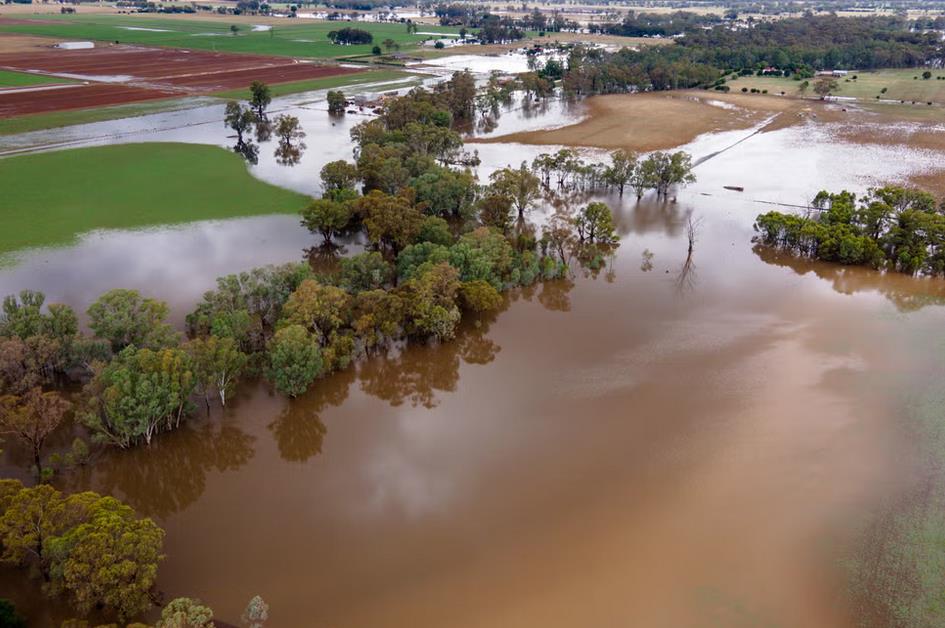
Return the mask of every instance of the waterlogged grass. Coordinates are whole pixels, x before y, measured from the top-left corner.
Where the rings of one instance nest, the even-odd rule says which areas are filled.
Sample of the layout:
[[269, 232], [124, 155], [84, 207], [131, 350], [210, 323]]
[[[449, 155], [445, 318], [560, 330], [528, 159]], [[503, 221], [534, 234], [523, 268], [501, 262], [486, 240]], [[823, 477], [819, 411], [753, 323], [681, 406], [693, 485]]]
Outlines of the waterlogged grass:
[[[872, 71], [852, 71], [845, 77], [835, 77], [838, 86], [831, 95], [867, 100], [890, 100], [921, 103], [933, 102], [939, 104], [945, 104], [945, 69], [933, 70], [931, 79], [922, 79], [923, 68], [914, 69], [887, 69]], [[768, 94], [779, 94], [784, 91], [785, 95], [817, 98], [812, 87], [818, 77], [808, 79], [809, 86], [806, 92], [801, 92], [800, 87], [803, 81], [796, 81], [791, 78], [749, 76], [727, 81], [732, 92], [740, 92], [742, 88], [764, 90], [768, 90]]]
[[[270, 30], [252, 31], [252, 25], [244, 22], [233, 22], [239, 29], [235, 34], [230, 31], [231, 23], [226, 20], [176, 19], [158, 19], [115, 15], [78, 14], [74, 15], [44, 15], [43, 20], [0, 25], [0, 31], [70, 39], [80, 39], [206, 50], [311, 58], [328, 58], [370, 53], [373, 45], [382, 45], [383, 40], [392, 39], [405, 50], [413, 48], [429, 36], [408, 34], [404, 24], [331, 22], [308, 20], [287, 20], [285, 25], [275, 24]], [[374, 44], [345, 46], [332, 44], [327, 37], [327, 33], [346, 26], [366, 30], [374, 36]], [[426, 32], [451, 32], [450, 30], [423, 26]]]
[[3, 211], [0, 215], [0, 255], [31, 247], [66, 245], [74, 241], [77, 235], [96, 229], [126, 229], [194, 221], [298, 211], [309, 200], [306, 196], [263, 182], [252, 176], [239, 155], [219, 147], [172, 143], [142, 143], [76, 149], [27, 155], [0, 159], [0, 189], [4, 190]]
[[[347, 87], [377, 82], [402, 79], [419, 78], [419, 75], [409, 72], [393, 70], [377, 70], [360, 73], [270, 85], [270, 91], [274, 97], [309, 91]], [[234, 99], [248, 99], [251, 91], [247, 88], [221, 92], [213, 94], [219, 98]]]
[[169, 111], [191, 108], [214, 102], [212, 99], [172, 98], [120, 105], [32, 114], [10, 118], [0, 119], [0, 136], [63, 127], [72, 125], [106, 121]]
[[38, 85], [61, 83], [71, 83], [71, 80], [30, 73], [0, 70], [0, 88], [19, 87], [26, 87]]
[[932, 628], [945, 625], [945, 384], [935, 383], [914, 399], [908, 407], [909, 429], [917, 446], [917, 465], [921, 474], [912, 490], [887, 506], [884, 513], [871, 524], [865, 536], [862, 550], [851, 563], [852, 587], [860, 608], [860, 625], [864, 628]]

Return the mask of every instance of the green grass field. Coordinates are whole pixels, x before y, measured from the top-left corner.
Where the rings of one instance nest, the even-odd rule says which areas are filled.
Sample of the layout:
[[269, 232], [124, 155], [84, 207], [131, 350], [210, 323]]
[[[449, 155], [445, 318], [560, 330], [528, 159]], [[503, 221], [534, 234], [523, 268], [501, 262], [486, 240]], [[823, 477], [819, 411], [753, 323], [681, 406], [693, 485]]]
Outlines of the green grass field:
[[[279, 84], [270, 85], [271, 95], [275, 97], [302, 92], [355, 86], [374, 82], [416, 78], [418, 81], [421, 75], [409, 72], [396, 70], [375, 70], [361, 73], [315, 79]], [[250, 99], [250, 92], [248, 88], [220, 92], [213, 95], [220, 98], [233, 99]]]
[[308, 197], [263, 182], [252, 176], [240, 155], [219, 147], [172, 143], [141, 143], [76, 149], [34, 154], [0, 159], [0, 189], [4, 190], [3, 211], [0, 215], [0, 255], [31, 247], [63, 245], [73, 242], [77, 235], [99, 228], [127, 229], [200, 220], [295, 212], [306, 204]]
[[[286, 20], [285, 25], [277, 24], [267, 31], [253, 31], [251, 24], [233, 21], [240, 29], [235, 35], [230, 32], [231, 23], [225, 20], [148, 18], [119, 15], [43, 15], [43, 19], [29, 22], [0, 25], [0, 31], [72, 39], [108, 41], [146, 45], [309, 58], [328, 58], [370, 53], [373, 45], [380, 45], [389, 37], [406, 50], [414, 47], [429, 36], [408, 34], [404, 24], [374, 23], [325, 22], [310, 20]], [[332, 44], [327, 37], [327, 32], [349, 26], [372, 32], [374, 44], [345, 46]], [[452, 32], [456, 29], [423, 26], [423, 30], [431, 32]]]
[[[945, 104], [945, 80], [937, 80], [937, 76], [945, 77], [945, 70], [932, 70], [932, 78], [927, 80], [922, 79], [922, 69], [885, 69], [873, 71], [851, 71], [846, 77], [836, 78], [838, 88], [832, 92], [833, 95], [875, 101], [877, 96], [885, 100], [902, 100], [906, 102]], [[767, 89], [769, 94], [779, 94], [783, 90], [787, 96], [801, 96], [800, 86], [803, 81], [796, 81], [790, 78], [779, 78], [750, 76], [728, 81], [732, 92], [740, 92], [742, 88]], [[805, 95], [809, 97], [817, 97], [812, 90], [815, 79], [809, 79], [810, 85]], [[882, 93], [884, 87], [887, 91]]]
[[60, 83], [71, 83], [71, 80], [30, 73], [0, 70], [0, 88], [13, 87], [25, 87], [37, 85]]

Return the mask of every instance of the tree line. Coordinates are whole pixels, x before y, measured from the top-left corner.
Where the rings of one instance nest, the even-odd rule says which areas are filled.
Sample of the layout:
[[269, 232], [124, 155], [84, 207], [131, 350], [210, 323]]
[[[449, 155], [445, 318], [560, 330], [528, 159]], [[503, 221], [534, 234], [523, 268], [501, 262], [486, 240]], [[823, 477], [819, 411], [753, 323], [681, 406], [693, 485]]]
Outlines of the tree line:
[[923, 66], [940, 60], [943, 55], [943, 44], [938, 33], [913, 31], [906, 20], [895, 17], [866, 17], [844, 18], [831, 15], [809, 16], [758, 23], [749, 28], [733, 28], [726, 23], [709, 28], [691, 27], [670, 46], [649, 46], [636, 50], [624, 49], [614, 52], [578, 47], [572, 51], [563, 83], [566, 93], [580, 95], [688, 88], [709, 85], [728, 73], [773, 67], [789, 74], [809, 76], [816, 70], [841, 68], [856, 69]]
[[843, 264], [860, 265], [910, 274], [945, 276], [945, 206], [927, 192], [898, 186], [887, 186], [871, 190], [861, 198], [849, 192], [831, 193], [822, 190], [813, 200], [811, 213], [800, 215], [772, 211], [758, 216], [754, 225], [759, 243], [785, 250], [804, 257]]

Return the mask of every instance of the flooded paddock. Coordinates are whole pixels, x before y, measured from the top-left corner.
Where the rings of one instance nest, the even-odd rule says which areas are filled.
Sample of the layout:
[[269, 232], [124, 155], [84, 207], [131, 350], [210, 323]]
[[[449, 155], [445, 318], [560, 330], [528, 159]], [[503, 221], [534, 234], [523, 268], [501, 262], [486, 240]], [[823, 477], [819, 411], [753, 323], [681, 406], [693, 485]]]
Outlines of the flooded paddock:
[[[922, 171], [929, 154], [890, 148], [845, 149], [810, 125], [754, 135], [752, 129], [701, 136], [690, 145], [699, 181], [669, 201], [608, 195], [623, 242], [612, 262], [595, 276], [577, 270], [573, 278], [513, 292], [499, 313], [465, 322], [455, 342], [395, 349], [317, 383], [307, 395], [290, 402], [259, 383], [245, 386], [230, 406], [159, 437], [151, 448], [103, 451], [91, 467], [56, 478], [60, 488], [109, 492], [157, 521], [168, 532], [159, 584], [167, 600], [182, 595], [202, 598], [224, 620], [235, 624], [248, 599], [258, 593], [270, 604], [272, 626], [381, 627], [765, 626], [854, 627], [862, 617], [845, 567], [874, 514], [924, 477], [907, 417], [913, 384], [928, 379], [938, 346], [925, 340], [945, 322], [942, 283], [799, 260], [751, 245], [753, 218], [776, 203], [802, 206], [821, 188], [857, 190]], [[219, 274], [302, 258], [317, 241], [290, 216], [270, 216], [140, 231], [90, 234], [72, 248], [27, 252], [0, 271], [0, 293], [33, 287], [82, 310], [105, 289], [125, 286], [168, 301], [177, 323]], [[254, 175], [302, 191], [316, 194], [321, 163], [350, 156], [347, 129], [363, 117], [351, 116], [330, 126], [324, 111], [299, 99], [278, 104], [304, 114], [310, 148], [295, 169], [260, 160]], [[226, 145], [217, 111], [206, 110], [191, 128], [149, 131], [169, 119], [125, 121], [120, 141], [191, 141]], [[0, 585], [39, 626], [57, 626], [63, 610], [37, 596], [18, 571], [0, 571]], [[494, 169], [532, 158], [549, 147], [480, 144], [481, 179]], [[7, 442], [3, 475], [23, 476], [22, 452]], [[687, 258], [686, 225], [690, 217], [700, 221], [694, 255]], [[527, 123], [525, 115], [511, 114], [506, 129]], [[529, 216], [541, 223], [545, 208]]]

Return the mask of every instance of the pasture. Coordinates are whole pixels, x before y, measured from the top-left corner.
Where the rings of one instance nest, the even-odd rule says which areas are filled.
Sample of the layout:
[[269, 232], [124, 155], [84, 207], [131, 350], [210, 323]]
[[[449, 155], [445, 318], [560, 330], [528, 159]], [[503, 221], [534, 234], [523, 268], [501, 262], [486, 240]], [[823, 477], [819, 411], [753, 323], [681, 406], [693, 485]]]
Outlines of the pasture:
[[[850, 71], [846, 77], [836, 77], [837, 88], [831, 92], [833, 96], [854, 98], [860, 100], [890, 100], [921, 103], [932, 102], [938, 104], [945, 104], [945, 69], [931, 69], [931, 79], [922, 79], [922, 73], [925, 68], [909, 68], [907, 69], [886, 69], [871, 71]], [[798, 96], [817, 97], [813, 90], [813, 85], [819, 76], [808, 80], [810, 84], [805, 93], [801, 91], [802, 82], [791, 78], [747, 76], [727, 82], [733, 92], [740, 92], [742, 88], [764, 90], [776, 95], [783, 91], [790, 96]]]
[[127, 229], [195, 221], [298, 211], [309, 201], [306, 196], [263, 182], [250, 174], [243, 159], [232, 151], [213, 146], [170, 143], [143, 143], [104, 146], [32, 154], [0, 159], [0, 189], [4, 189], [4, 227], [0, 232], [0, 255], [27, 248], [69, 244], [77, 235], [96, 229]]
[[[373, 45], [381, 45], [384, 40], [391, 39], [403, 49], [414, 48], [430, 35], [407, 34], [405, 24], [393, 23], [329, 22], [302, 19], [286, 20], [273, 24], [273, 20], [261, 18], [259, 26], [238, 20], [189, 18], [156, 18], [127, 15], [78, 14], [74, 15], [45, 15], [42, 20], [14, 20], [0, 23], [0, 31], [76, 40], [92, 40], [178, 48], [308, 58], [331, 58], [370, 53]], [[327, 38], [328, 32], [346, 27], [364, 29], [373, 35], [374, 43], [365, 45], [335, 45]], [[456, 29], [423, 26], [423, 31], [451, 33]]]

